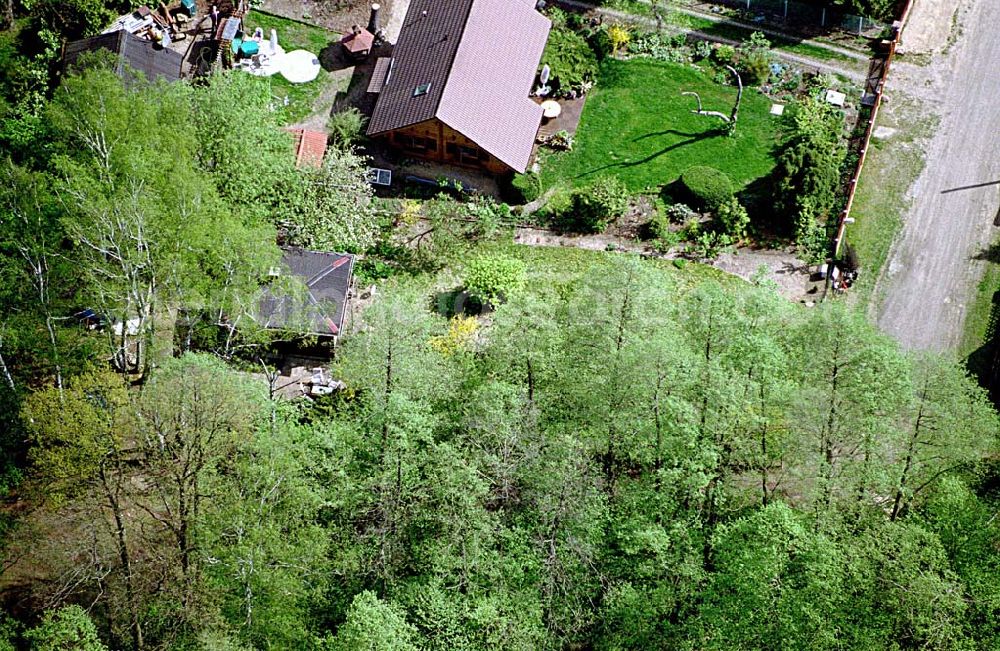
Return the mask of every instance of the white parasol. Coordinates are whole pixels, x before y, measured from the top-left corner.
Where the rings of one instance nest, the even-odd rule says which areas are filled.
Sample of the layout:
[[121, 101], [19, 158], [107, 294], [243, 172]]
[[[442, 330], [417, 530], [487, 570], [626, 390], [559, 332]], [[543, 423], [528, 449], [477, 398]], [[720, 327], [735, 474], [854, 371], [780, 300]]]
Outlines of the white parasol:
[[313, 54], [305, 50], [296, 50], [281, 56], [278, 64], [281, 75], [291, 83], [305, 83], [316, 79], [321, 68], [318, 58]]

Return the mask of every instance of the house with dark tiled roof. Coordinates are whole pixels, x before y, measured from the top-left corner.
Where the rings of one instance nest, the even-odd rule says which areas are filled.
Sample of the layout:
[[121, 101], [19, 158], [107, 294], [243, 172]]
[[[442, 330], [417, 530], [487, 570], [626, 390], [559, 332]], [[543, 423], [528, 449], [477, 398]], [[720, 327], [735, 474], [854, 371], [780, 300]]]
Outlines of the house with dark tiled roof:
[[535, 0], [412, 0], [390, 60], [378, 60], [369, 91], [380, 93], [369, 124], [368, 135], [383, 138], [406, 154], [453, 164], [484, 169], [493, 173], [523, 172], [528, 167], [543, 110], [529, 97], [552, 23], [535, 9]]

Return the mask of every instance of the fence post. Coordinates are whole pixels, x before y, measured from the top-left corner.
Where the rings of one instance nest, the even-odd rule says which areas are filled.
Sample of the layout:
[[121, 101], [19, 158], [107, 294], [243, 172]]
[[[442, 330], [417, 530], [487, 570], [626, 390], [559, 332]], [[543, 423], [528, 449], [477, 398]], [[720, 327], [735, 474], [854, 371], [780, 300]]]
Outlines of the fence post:
[[826, 7], [823, 7], [822, 11], [821, 22], [821, 27], [825, 27], [826, 9]]
[[784, 18], [787, 19], [788, 13], [788, 0], [784, 0]]
[[863, 23], [864, 19], [861, 15], [858, 18], [858, 32], [859, 36], [863, 34]]
[[750, 4], [751, 0], [747, 0], [747, 10], [748, 12], [750, 8]]

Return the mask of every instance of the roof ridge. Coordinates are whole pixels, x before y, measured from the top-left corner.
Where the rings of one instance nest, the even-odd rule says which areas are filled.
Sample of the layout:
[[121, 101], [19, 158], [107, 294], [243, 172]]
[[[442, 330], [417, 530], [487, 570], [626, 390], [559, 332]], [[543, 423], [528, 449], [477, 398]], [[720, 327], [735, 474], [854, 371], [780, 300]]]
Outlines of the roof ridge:
[[126, 49], [128, 46], [128, 36], [130, 35], [125, 28], [117, 31], [118, 36], [116, 46], [117, 50], [116, 54], [117, 56], [116, 67], [115, 71], [117, 76], [121, 76], [125, 73], [126, 58], [127, 60]]

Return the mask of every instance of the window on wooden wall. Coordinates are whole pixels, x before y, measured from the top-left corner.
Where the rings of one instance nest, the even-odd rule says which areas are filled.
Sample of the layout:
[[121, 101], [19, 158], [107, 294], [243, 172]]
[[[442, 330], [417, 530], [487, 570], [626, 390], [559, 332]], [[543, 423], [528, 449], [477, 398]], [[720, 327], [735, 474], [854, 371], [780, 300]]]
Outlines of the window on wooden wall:
[[451, 157], [455, 159], [462, 164], [471, 165], [478, 165], [480, 162], [488, 160], [489, 155], [484, 150], [474, 147], [463, 146], [456, 143], [447, 143], [446, 148], [446, 153]]
[[413, 151], [422, 152], [432, 152], [437, 150], [437, 142], [435, 139], [402, 133], [393, 133], [393, 140], [401, 148]]

